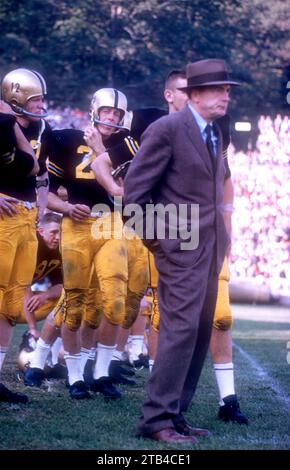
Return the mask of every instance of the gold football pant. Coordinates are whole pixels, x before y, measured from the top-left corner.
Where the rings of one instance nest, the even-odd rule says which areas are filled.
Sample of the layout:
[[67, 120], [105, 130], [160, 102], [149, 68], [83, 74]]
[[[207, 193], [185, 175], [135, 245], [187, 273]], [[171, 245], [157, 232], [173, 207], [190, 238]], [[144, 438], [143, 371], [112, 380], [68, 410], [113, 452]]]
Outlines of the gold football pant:
[[24, 292], [31, 284], [36, 265], [37, 249], [37, 242], [35, 222], [36, 218], [36, 208], [30, 208], [29, 202], [27, 207], [21, 202], [16, 206], [18, 213], [13, 216], [4, 215], [0, 220], [0, 315], [7, 319], [11, 324], [15, 324], [23, 309]]
[[[231, 328], [233, 321], [229, 298], [229, 270], [227, 257], [225, 259], [221, 271], [219, 275], [217, 299], [213, 322], [213, 327], [219, 330], [228, 330]], [[154, 261], [154, 256], [150, 252], [150, 279], [153, 280], [152, 285], [152, 306], [151, 323], [154, 331], [158, 332], [160, 315], [158, 305], [157, 285], [158, 279], [158, 273]]]
[[128, 274], [127, 251], [126, 242], [124, 238], [121, 218], [119, 213], [105, 213], [100, 217], [87, 219], [81, 222], [76, 222], [67, 217], [63, 217], [61, 237], [61, 250], [63, 266], [63, 273], [65, 294], [64, 305], [64, 321], [69, 330], [76, 331], [80, 326], [81, 322], [85, 317], [86, 307], [90, 300], [89, 296], [93, 271], [97, 276], [102, 302], [102, 311], [111, 324], [122, 324], [125, 317], [125, 301], [127, 288]]
[[126, 306], [125, 319], [122, 326], [127, 329], [131, 328], [137, 317], [139, 312], [140, 304], [142, 297], [144, 296], [148, 286], [149, 278], [149, 271], [147, 250], [142, 241], [135, 233], [133, 238], [126, 238], [128, 257], [128, 280], [126, 302]]
[[[55, 307], [58, 302], [58, 299], [49, 299], [40, 307], [36, 310], [34, 312], [35, 319], [37, 322], [40, 321], [44, 320], [48, 315]], [[19, 296], [18, 302], [18, 306], [15, 310], [19, 312], [18, 316], [13, 321], [18, 324], [23, 324], [27, 323], [27, 321], [24, 313], [23, 304], [23, 299], [25, 295], [26, 289], [23, 289], [21, 294]]]

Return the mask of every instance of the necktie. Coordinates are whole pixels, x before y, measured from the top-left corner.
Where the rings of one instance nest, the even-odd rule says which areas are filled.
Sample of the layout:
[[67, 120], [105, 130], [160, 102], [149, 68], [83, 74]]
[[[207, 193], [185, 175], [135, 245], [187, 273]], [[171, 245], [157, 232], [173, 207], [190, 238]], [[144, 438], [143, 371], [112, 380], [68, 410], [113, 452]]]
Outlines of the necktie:
[[214, 163], [215, 163], [215, 155], [214, 148], [212, 140], [211, 135], [212, 126], [208, 124], [207, 125], [205, 128], [206, 138], [206, 145], [211, 158]]

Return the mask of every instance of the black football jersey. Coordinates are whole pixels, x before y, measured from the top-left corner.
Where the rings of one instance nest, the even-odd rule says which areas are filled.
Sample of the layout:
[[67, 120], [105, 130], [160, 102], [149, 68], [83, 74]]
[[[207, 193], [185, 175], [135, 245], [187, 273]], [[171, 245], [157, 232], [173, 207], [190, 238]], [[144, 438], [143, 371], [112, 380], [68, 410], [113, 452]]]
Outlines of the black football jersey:
[[33, 278], [33, 283], [43, 280], [43, 279], [47, 277], [52, 286], [57, 284], [61, 284], [63, 283], [61, 263], [61, 255], [59, 249], [52, 250], [47, 247], [42, 237], [37, 233], [38, 243], [37, 260], [35, 272]]
[[52, 192], [56, 192], [57, 188], [62, 185], [67, 189], [69, 201], [73, 204], [84, 204], [88, 206], [92, 209], [95, 204], [106, 204], [112, 208], [112, 204], [104, 188], [98, 184], [90, 167], [92, 162], [96, 157], [95, 153], [86, 145], [83, 131], [73, 129], [53, 130], [53, 146], [49, 161], [48, 167], [50, 180], [50, 188]]
[[35, 200], [35, 182], [33, 177], [27, 177], [26, 175], [30, 173], [34, 166], [33, 158], [28, 154], [18, 149], [14, 130], [15, 118], [14, 116], [8, 114], [0, 113], [0, 193], [22, 200], [26, 200], [32, 202]]
[[47, 122], [42, 119], [42, 120], [35, 122], [31, 122], [28, 127], [24, 127], [20, 126], [23, 133], [30, 144], [34, 150], [37, 158], [40, 169], [38, 173], [39, 176], [43, 175], [47, 170], [47, 161], [49, 156], [52, 134], [52, 130], [50, 126]]

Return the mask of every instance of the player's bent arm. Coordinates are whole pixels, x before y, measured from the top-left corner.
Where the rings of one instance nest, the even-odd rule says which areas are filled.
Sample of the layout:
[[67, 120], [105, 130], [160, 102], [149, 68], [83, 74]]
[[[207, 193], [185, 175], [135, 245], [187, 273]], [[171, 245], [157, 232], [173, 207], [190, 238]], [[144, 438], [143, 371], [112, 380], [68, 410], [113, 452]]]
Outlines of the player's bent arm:
[[105, 152], [93, 161], [91, 165], [91, 168], [94, 173], [95, 177], [99, 184], [105, 188], [111, 195], [116, 196], [123, 196], [123, 188], [116, 183], [112, 175], [112, 163], [110, 158], [107, 152]]
[[28, 175], [26, 176], [36, 176], [39, 171], [39, 165], [35, 154], [34, 151], [25, 137], [18, 124], [16, 123], [15, 122], [14, 129], [14, 130], [17, 142], [18, 148], [23, 151], [30, 155], [32, 157], [34, 164], [32, 169]]

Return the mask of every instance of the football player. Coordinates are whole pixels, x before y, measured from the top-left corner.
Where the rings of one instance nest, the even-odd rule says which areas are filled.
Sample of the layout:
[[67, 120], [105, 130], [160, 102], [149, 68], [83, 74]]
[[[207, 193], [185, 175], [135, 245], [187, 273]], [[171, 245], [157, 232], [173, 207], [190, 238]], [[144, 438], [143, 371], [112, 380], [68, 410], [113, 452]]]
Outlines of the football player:
[[1, 91], [3, 100], [11, 106], [15, 114], [18, 123], [23, 133], [34, 149], [40, 168], [36, 178], [37, 201], [38, 211], [38, 221], [40, 221], [44, 213], [47, 204], [48, 186], [49, 182], [46, 161], [48, 157], [51, 133], [51, 129], [49, 125], [44, 119], [48, 114], [44, 106], [44, 98], [47, 93], [46, 82], [40, 73], [36, 71], [24, 68], [18, 68], [10, 72], [3, 78]]
[[[83, 354], [88, 356], [90, 348], [94, 340], [94, 330], [100, 325], [100, 315], [103, 314], [99, 331], [98, 352], [91, 389], [113, 399], [120, 397], [121, 393], [113, 384], [108, 375], [108, 369], [115, 345], [119, 327], [125, 316], [125, 299], [128, 279], [127, 250], [123, 234], [123, 228], [120, 214], [114, 211], [114, 207], [103, 187], [97, 183], [90, 166], [96, 155], [87, 145], [82, 131], [67, 129], [54, 132], [54, 149], [49, 161], [49, 170], [52, 190], [49, 194], [49, 208], [63, 214], [61, 234], [61, 243], [65, 296], [62, 334], [69, 377], [69, 393], [72, 398], [81, 399], [90, 397], [83, 379], [83, 370], [80, 351], [80, 338], [78, 331], [83, 319], [85, 323], [82, 333]], [[96, 127], [101, 137], [98, 154], [118, 139], [118, 131], [122, 129], [124, 117], [127, 107], [127, 99], [123, 93], [110, 87], [96, 91], [93, 97], [91, 105], [92, 126]], [[57, 188], [62, 185], [68, 192], [68, 201], [64, 201], [57, 196]], [[101, 308], [97, 306], [98, 299], [91, 301], [93, 290], [102, 294], [98, 296]], [[94, 309], [89, 308], [93, 303]]]
[[[0, 270], [0, 372], [4, 361], [12, 335], [15, 319], [18, 315], [17, 308], [19, 295], [19, 291], [31, 284], [36, 261], [37, 241], [35, 227], [36, 216], [34, 175], [38, 173], [39, 167], [33, 150], [25, 138], [15, 119], [15, 113], [7, 103], [0, 101], [0, 223], [0, 257], [1, 261]], [[28, 396], [11, 391], [2, 384], [0, 384], [0, 401], [5, 401], [13, 403], [27, 403]]]

